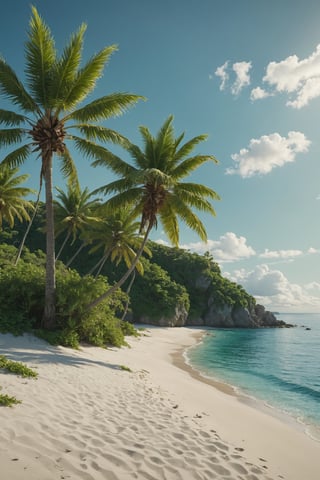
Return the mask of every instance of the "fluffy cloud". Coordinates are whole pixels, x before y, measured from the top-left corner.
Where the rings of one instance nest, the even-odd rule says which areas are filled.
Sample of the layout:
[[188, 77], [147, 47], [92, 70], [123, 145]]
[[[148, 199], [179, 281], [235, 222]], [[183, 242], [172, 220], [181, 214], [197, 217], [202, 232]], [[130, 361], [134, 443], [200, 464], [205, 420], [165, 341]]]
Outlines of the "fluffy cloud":
[[[250, 84], [250, 77], [249, 72], [252, 66], [251, 62], [241, 61], [243, 62], [237, 62], [232, 65], [231, 70], [235, 76], [235, 80], [233, 82], [231, 86], [231, 93], [234, 95], [238, 95], [242, 89]], [[220, 77], [221, 81], [220, 86], [220, 90], [225, 90], [230, 77], [230, 75], [228, 71], [229, 67], [229, 63], [228, 61], [216, 69], [215, 74], [216, 76]]]
[[[273, 61], [268, 64], [266, 68], [266, 73], [262, 80], [265, 87], [258, 86], [251, 91], [250, 97], [252, 101], [259, 100], [280, 93], [288, 94], [289, 98], [286, 105], [296, 109], [299, 109], [309, 104], [310, 101], [320, 96], [320, 43], [309, 57], [301, 59], [296, 55], [291, 55], [279, 62]], [[225, 90], [231, 74], [232, 73], [236, 75], [236, 79], [231, 86], [231, 94], [238, 95], [243, 88], [251, 83], [249, 72], [252, 67], [251, 62], [237, 62], [230, 66], [228, 61], [216, 69], [215, 75], [221, 78], [220, 90]]]
[[231, 90], [232, 94], [237, 95], [239, 94], [242, 89], [250, 84], [250, 77], [249, 72], [251, 68], [251, 62], [236, 62], [238, 63], [234, 63], [232, 68], [236, 75], [236, 79], [234, 83], [231, 88]]
[[217, 76], [221, 78], [220, 90], [224, 90], [228, 81], [229, 77], [229, 75], [227, 72], [228, 65], [228, 61], [221, 66], [216, 69], [215, 74]]
[[232, 232], [227, 232], [226, 234], [221, 236], [218, 241], [209, 240], [205, 243], [201, 242], [180, 245], [180, 248], [188, 249], [197, 253], [202, 254], [208, 251], [213, 255], [214, 260], [221, 263], [226, 262], [230, 262], [250, 257], [256, 254], [253, 248], [247, 244], [246, 238], [242, 236], [238, 236]]
[[307, 58], [300, 60], [297, 55], [292, 55], [279, 62], [270, 62], [267, 67], [266, 74], [263, 79], [264, 82], [275, 88], [276, 92], [283, 92], [293, 96], [294, 98], [288, 101], [286, 105], [299, 109], [308, 104], [313, 99], [320, 96], [320, 44], [313, 53]]
[[252, 89], [250, 96], [251, 100], [253, 101], [262, 99], [273, 95], [273, 94], [268, 92], [260, 87], [255, 87], [257, 88]]
[[230, 279], [240, 284], [252, 295], [260, 302], [268, 308], [273, 310], [290, 311], [313, 311], [315, 312], [320, 310], [320, 301], [319, 290], [320, 284], [314, 282], [310, 284], [303, 286], [296, 284], [290, 283], [283, 273], [279, 270], [270, 269], [269, 265], [257, 265], [251, 272], [244, 269], [238, 270], [232, 273], [224, 273]]
[[269, 135], [265, 135], [257, 139], [251, 139], [248, 148], [241, 149], [239, 153], [230, 156], [236, 164], [235, 168], [228, 168], [226, 171], [227, 174], [238, 174], [244, 178], [251, 177], [257, 174], [263, 175], [269, 173], [273, 168], [282, 166], [287, 163], [294, 161], [297, 153], [303, 152], [307, 152], [311, 142], [301, 132], [291, 131], [286, 138], [277, 133], [274, 133]]

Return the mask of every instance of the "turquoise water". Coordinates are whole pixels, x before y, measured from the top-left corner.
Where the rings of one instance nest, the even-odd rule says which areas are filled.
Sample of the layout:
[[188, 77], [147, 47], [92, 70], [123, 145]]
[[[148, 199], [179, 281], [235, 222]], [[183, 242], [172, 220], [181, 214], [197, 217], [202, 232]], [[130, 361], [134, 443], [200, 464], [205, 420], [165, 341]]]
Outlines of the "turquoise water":
[[297, 325], [297, 328], [271, 329], [210, 329], [201, 344], [189, 350], [187, 354], [189, 363], [206, 375], [237, 387], [242, 393], [262, 401], [269, 406], [288, 414], [304, 425], [307, 433], [320, 441], [320, 314], [278, 314], [277, 318]]

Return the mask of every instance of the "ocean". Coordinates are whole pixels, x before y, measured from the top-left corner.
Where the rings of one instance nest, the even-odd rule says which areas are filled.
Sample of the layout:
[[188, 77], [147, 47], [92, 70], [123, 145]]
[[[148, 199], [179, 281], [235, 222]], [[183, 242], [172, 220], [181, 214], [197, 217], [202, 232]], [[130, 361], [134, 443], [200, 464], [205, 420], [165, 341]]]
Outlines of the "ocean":
[[239, 393], [257, 401], [257, 405], [262, 404], [270, 409], [270, 413], [280, 412], [289, 419], [293, 419], [313, 438], [320, 441], [320, 314], [281, 314], [276, 315], [278, 319], [298, 326], [293, 328], [243, 329], [208, 329], [208, 335], [204, 336], [201, 343], [186, 352], [187, 360], [190, 364], [204, 375], [234, 386]]

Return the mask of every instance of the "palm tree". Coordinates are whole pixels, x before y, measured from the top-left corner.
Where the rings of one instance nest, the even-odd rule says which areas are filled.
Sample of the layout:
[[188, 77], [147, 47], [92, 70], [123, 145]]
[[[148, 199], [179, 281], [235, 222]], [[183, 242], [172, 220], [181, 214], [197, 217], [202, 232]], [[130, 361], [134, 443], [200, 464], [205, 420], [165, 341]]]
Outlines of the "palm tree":
[[215, 216], [215, 211], [208, 199], [219, 200], [218, 194], [210, 188], [200, 184], [180, 181], [201, 165], [209, 161], [218, 162], [213, 155], [201, 155], [189, 156], [195, 147], [207, 138], [206, 134], [198, 136], [181, 145], [184, 134], [175, 139], [173, 124], [173, 116], [169, 116], [158, 133], [154, 138], [146, 127], [141, 126], [140, 130], [145, 148], [141, 150], [137, 145], [128, 144], [126, 148], [132, 157], [133, 165], [123, 161], [107, 163], [104, 159], [95, 160], [93, 166], [106, 166], [123, 177], [96, 190], [95, 193], [116, 194], [105, 203], [111, 209], [118, 209], [127, 204], [134, 204], [133, 215], [141, 214], [140, 233], [144, 232], [144, 238], [134, 260], [125, 275], [111, 288], [87, 307], [92, 308], [123, 284], [134, 269], [146, 243], [152, 229], [156, 227], [159, 219], [168, 238], [175, 247], [179, 245], [179, 230], [178, 217], [204, 241], [208, 240], [206, 230], [200, 218], [193, 212], [193, 208]]
[[[132, 209], [125, 205], [124, 207], [118, 210], [106, 213], [106, 220], [98, 225], [91, 238], [95, 244], [88, 253], [92, 253], [102, 249], [103, 253], [101, 259], [95, 264], [88, 274], [93, 274], [96, 270], [96, 277], [100, 274], [105, 263], [109, 259], [117, 265], [123, 260], [129, 269], [136, 256], [136, 252], [140, 247], [143, 239], [139, 233], [139, 224], [132, 215]], [[139, 260], [136, 264], [136, 268], [139, 273], [143, 275], [143, 265]], [[151, 256], [151, 251], [146, 245], [143, 250], [147, 255]]]
[[[88, 253], [92, 253], [102, 248], [103, 252], [102, 258], [96, 263], [89, 273], [92, 274], [96, 271], [96, 277], [100, 274], [105, 263], [109, 259], [117, 265], [123, 260], [129, 270], [133, 262], [135, 262], [135, 267], [132, 273], [132, 277], [126, 290], [127, 298], [121, 320], [124, 320], [128, 310], [130, 299], [129, 295], [136, 276], [136, 271], [142, 276], [144, 273], [143, 263], [139, 259], [136, 261], [136, 252], [140, 247], [143, 240], [142, 236], [138, 233], [139, 229], [139, 223], [132, 214], [132, 208], [126, 205], [118, 211], [106, 212], [107, 220], [98, 226], [97, 231], [91, 237], [96, 244]], [[152, 256], [151, 250], [145, 245], [142, 251], [150, 257]]]
[[[13, 144], [21, 144], [18, 148], [6, 156], [4, 163], [15, 166], [22, 164], [32, 152], [37, 152], [41, 160], [41, 175], [44, 179], [45, 187], [46, 221], [46, 276], [45, 305], [43, 321], [44, 327], [52, 329], [55, 325], [55, 263], [52, 170], [54, 153], [60, 158], [62, 172], [69, 177], [75, 176], [76, 170], [66, 142], [71, 140], [78, 151], [85, 157], [91, 156], [95, 159], [112, 157], [112, 153], [98, 143], [111, 141], [120, 143], [126, 141], [120, 134], [96, 123], [122, 113], [143, 97], [127, 93], [114, 93], [92, 101], [84, 106], [80, 105], [93, 90], [111, 55], [117, 48], [113, 45], [105, 48], [91, 57], [84, 66], [80, 66], [84, 35], [86, 27], [83, 23], [72, 37], [59, 57], [51, 32], [38, 13], [36, 8], [32, 6], [32, 12], [27, 40], [25, 46], [25, 59], [26, 88], [4, 59], [0, 57], [0, 94], [12, 102], [14, 108], [18, 108], [21, 113], [0, 109], [0, 122], [9, 128], [0, 130], [0, 146], [9, 147]], [[79, 129], [80, 137], [71, 133], [73, 128]]]
[[22, 198], [35, 193], [33, 189], [26, 188], [19, 186], [30, 176], [26, 174], [22, 175], [17, 175], [19, 168], [11, 168], [7, 165], [0, 164], [0, 228], [1, 230], [4, 219], [9, 224], [10, 228], [13, 228], [15, 219], [16, 218], [21, 222], [24, 220], [31, 220], [28, 211], [33, 209], [32, 203]]
[[78, 236], [92, 224], [102, 221], [100, 217], [95, 213], [100, 205], [100, 201], [97, 199], [89, 199], [93, 196], [86, 187], [83, 191], [78, 184], [73, 183], [68, 185], [67, 192], [65, 192], [57, 186], [56, 189], [58, 191], [57, 200], [54, 200], [55, 230], [57, 238], [62, 233], [66, 232], [64, 240], [56, 257], [56, 261], [59, 258], [67, 242], [71, 239], [71, 245], [74, 243]]

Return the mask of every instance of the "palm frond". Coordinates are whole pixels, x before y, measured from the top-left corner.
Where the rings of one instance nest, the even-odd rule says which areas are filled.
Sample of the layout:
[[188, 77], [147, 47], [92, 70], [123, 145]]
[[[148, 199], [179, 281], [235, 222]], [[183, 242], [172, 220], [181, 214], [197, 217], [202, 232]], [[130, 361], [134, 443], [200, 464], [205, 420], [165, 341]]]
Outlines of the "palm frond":
[[72, 35], [69, 44], [65, 47], [61, 57], [55, 64], [52, 73], [52, 81], [50, 91], [51, 98], [56, 100], [56, 109], [57, 107], [56, 115], [58, 116], [61, 110], [65, 110], [69, 108], [65, 101], [76, 77], [81, 60], [84, 34], [87, 28], [85, 24], [82, 24], [76, 33]]
[[17, 149], [10, 153], [3, 159], [2, 163], [9, 165], [9, 166], [14, 167], [22, 165], [27, 158], [31, 152], [31, 146], [28, 144], [26, 144]]
[[98, 188], [94, 190], [93, 194], [101, 194], [108, 195], [112, 193], [122, 193], [126, 191], [131, 188], [133, 184], [129, 179], [125, 178], [121, 178], [121, 179], [113, 181], [106, 185]]
[[[139, 163], [140, 168], [148, 168], [157, 166], [157, 162], [155, 156], [155, 146], [156, 140], [147, 127], [143, 126], [139, 126], [139, 130], [142, 137], [144, 148], [144, 154], [137, 157], [138, 165]], [[132, 149], [132, 154], [139, 153], [139, 150], [134, 151], [133, 148], [130, 150], [130, 154]], [[133, 146], [137, 149], [139, 147]]]
[[8, 126], [17, 126], [27, 121], [27, 119], [25, 116], [18, 114], [15, 112], [0, 109], [0, 124], [4, 124]]
[[143, 169], [148, 167], [148, 162], [145, 154], [138, 146], [131, 143], [130, 143], [126, 146], [125, 147], [128, 152], [129, 152], [134, 164], [137, 168]]
[[140, 100], [146, 99], [142, 96], [126, 93], [116, 92], [93, 101], [82, 108], [76, 110], [66, 117], [68, 119], [73, 119], [82, 122], [87, 122], [103, 120], [120, 115], [126, 111]]
[[104, 147], [88, 140], [76, 136], [72, 136], [76, 147], [80, 153], [86, 157], [90, 157], [96, 160], [92, 164], [94, 167], [99, 166], [104, 166], [111, 169], [115, 173], [119, 175], [126, 175], [130, 173], [133, 169], [129, 164], [124, 161]]
[[185, 224], [199, 236], [202, 241], [207, 241], [207, 233], [203, 223], [197, 215], [177, 196], [168, 196], [167, 199], [168, 203], [170, 202], [174, 211]]
[[41, 114], [40, 110], [38, 106], [31, 96], [29, 95], [13, 70], [5, 61], [5, 60], [0, 57], [0, 93], [13, 102], [14, 105], [17, 105], [27, 112], [36, 113]]
[[170, 160], [172, 159], [175, 152], [175, 142], [173, 124], [172, 126], [173, 118], [172, 114], [164, 123], [157, 135], [155, 145], [154, 151], [155, 157], [157, 161], [157, 168], [166, 169], [171, 164]]
[[124, 146], [126, 148], [130, 143], [128, 139], [117, 132], [111, 129], [102, 126], [94, 125], [83, 124], [77, 125], [70, 125], [66, 128], [75, 128], [79, 129], [82, 134], [88, 139], [94, 140], [94, 141], [98, 140], [104, 142], [112, 142], [112, 143]]
[[[74, 80], [65, 94], [64, 97], [66, 109], [71, 110], [75, 108], [77, 104], [78, 104], [87, 97], [90, 92], [94, 89], [96, 84], [102, 73], [104, 67], [108, 61], [111, 55], [118, 48], [114, 45], [106, 47], [91, 58], [83, 68], [79, 70]], [[86, 119], [79, 121], [88, 121]]]
[[197, 210], [209, 213], [213, 216], [216, 216], [216, 213], [213, 207], [209, 201], [205, 198], [201, 196], [194, 193], [193, 193], [179, 189], [179, 191], [176, 190], [174, 193], [179, 200], [183, 202], [186, 206], [196, 208]]
[[163, 229], [169, 240], [174, 246], [179, 246], [179, 226], [176, 214], [174, 211], [170, 202], [165, 202], [160, 210], [159, 215], [160, 219]]
[[80, 186], [78, 178], [77, 169], [70, 153], [68, 149], [64, 148], [64, 153], [58, 155], [61, 161], [61, 171], [63, 175], [67, 180], [69, 185], [74, 187], [80, 189]]
[[25, 134], [25, 130], [20, 128], [11, 128], [9, 129], [0, 129], [0, 146], [8, 146], [17, 143], [21, 142]]
[[180, 160], [183, 159], [189, 155], [195, 148], [198, 144], [207, 140], [208, 136], [208, 135], [204, 134], [203, 135], [199, 135], [193, 138], [188, 141], [177, 151], [176, 152], [175, 156], [176, 160]]
[[28, 40], [25, 45], [26, 69], [27, 84], [36, 102], [44, 108], [52, 108], [51, 100], [48, 95], [49, 91], [48, 87], [51, 82], [52, 68], [56, 60], [56, 53], [55, 44], [49, 28], [44, 22], [38, 13], [36, 8], [32, 6], [32, 14], [29, 25]]
[[172, 170], [172, 174], [175, 179], [178, 180], [187, 176], [201, 165], [209, 161], [212, 161], [217, 164], [218, 162], [214, 156], [210, 155], [198, 155], [194, 157], [190, 157], [182, 162]]
[[133, 188], [117, 194], [107, 200], [105, 204], [108, 208], [116, 210], [125, 206], [130, 205], [135, 205], [132, 212], [132, 215], [135, 215], [136, 218], [138, 214], [137, 212], [137, 208], [139, 205], [139, 213], [141, 213], [141, 188]]
[[210, 198], [214, 200], [220, 200], [220, 196], [213, 190], [211, 188], [201, 184], [185, 182], [186, 183], [177, 183], [175, 187], [175, 193], [178, 195], [185, 193], [183, 192], [189, 193], [195, 196], [204, 197], [202, 198], [206, 197]]

